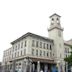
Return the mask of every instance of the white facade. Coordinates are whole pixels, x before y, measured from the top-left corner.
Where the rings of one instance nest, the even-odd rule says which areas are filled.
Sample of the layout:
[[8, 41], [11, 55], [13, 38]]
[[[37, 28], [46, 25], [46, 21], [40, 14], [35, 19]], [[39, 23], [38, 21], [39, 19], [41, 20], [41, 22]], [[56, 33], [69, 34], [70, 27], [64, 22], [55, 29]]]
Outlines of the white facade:
[[[45, 58], [52, 58], [52, 53], [53, 53], [52, 48], [53, 48], [53, 41], [51, 42], [50, 41], [46, 41], [38, 38], [33, 38], [33, 37], [30, 37], [28, 36], [26, 39], [23, 40], [16, 43], [12, 47], [13, 47], [8, 49], [8, 50], [4, 51], [3, 63], [7, 62], [7, 61], [10, 61], [14, 59], [21, 58], [25, 56], [26, 57], [26, 56], [36, 57], [37, 58], [38, 57], [44, 58], [45, 57]], [[38, 47], [36, 47], [36, 42], [38, 42]], [[32, 44], [34, 40], [34, 46], [32, 46]], [[38, 54], [36, 54], [36, 50], [38, 50]], [[25, 42], [26, 42], [26, 47], [25, 47]], [[42, 45], [40, 46], [40, 43], [42, 43]], [[40, 56], [40, 51], [42, 52]], [[22, 47], [21, 47], [21, 44], [22, 44]], [[50, 46], [51, 46], [51, 49], [50, 49]], [[34, 50], [34, 52], [31, 51]], [[47, 56], [47, 53], [48, 53], [48, 56]], [[44, 47], [44, 45], [46, 46]], [[48, 44], [48, 47], [47, 47]], [[23, 44], [22, 43], [23, 43]], [[19, 46], [20, 45], [20, 46]], [[45, 54], [44, 54], [45, 53]]]
[[63, 38], [63, 28], [61, 27], [60, 20], [60, 16], [56, 14], [52, 14], [54, 15], [50, 16], [50, 21], [51, 21], [50, 23], [50, 27], [48, 31], [49, 31], [49, 38], [43, 37], [35, 34], [29, 33], [27, 33], [21, 37], [12, 42], [11, 41], [12, 47], [4, 51], [3, 60], [3, 65], [11, 63], [11, 61], [16, 60], [16, 66], [17, 64], [16, 68], [17, 70], [20, 66], [20, 69], [22, 69], [22, 63], [24, 58], [27, 57], [38, 59], [42, 59], [43, 61], [43, 59], [53, 61], [58, 65], [58, 68], [59, 72], [60, 72], [60, 66], [61, 64], [64, 72], [64, 64], [65, 66], [64, 58], [69, 55], [68, 53], [70, 50], [70, 46], [72, 45], [71, 41], [65, 42]]

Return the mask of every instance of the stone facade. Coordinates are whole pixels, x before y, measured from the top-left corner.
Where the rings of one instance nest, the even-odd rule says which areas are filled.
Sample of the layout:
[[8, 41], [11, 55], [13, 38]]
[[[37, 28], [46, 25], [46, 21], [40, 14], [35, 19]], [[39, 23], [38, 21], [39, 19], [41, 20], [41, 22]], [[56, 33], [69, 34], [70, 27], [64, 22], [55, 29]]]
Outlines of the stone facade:
[[15, 40], [12, 43], [11, 41], [12, 47], [4, 51], [3, 58], [3, 62], [2, 64], [5, 71], [3, 72], [9, 71], [13, 72], [17, 70], [17, 71], [28, 72], [40, 72], [40, 70], [43, 70], [44, 72], [49, 71], [51, 71], [53, 67], [57, 67], [56, 66], [58, 67], [58, 72], [60, 72], [62, 70], [64, 72], [65, 72], [65, 65], [64, 58], [70, 55], [67, 53], [70, 51], [70, 47], [72, 44], [71, 45], [71, 40], [69, 41], [64, 41], [63, 36], [63, 28], [61, 27], [60, 20], [60, 16], [56, 14], [52, 14], [54, 15], [50, 16], [50, 28], [48, 30], [49, 34], [49, 38], [40, 36], [29, 32], [25, 34], [19, 38]]

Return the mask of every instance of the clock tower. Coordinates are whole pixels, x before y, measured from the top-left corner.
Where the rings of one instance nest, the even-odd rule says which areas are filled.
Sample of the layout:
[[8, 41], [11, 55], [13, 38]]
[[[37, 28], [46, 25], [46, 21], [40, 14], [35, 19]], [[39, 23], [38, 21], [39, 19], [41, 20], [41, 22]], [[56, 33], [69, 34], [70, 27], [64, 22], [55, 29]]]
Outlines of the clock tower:
[[60, 20], [61, 16], [59, 16], [59, 15], [55, 13], [56, 14], [51, 15], [50, 18], [50, 28], [48, 30], [49, 34], [49, 38], [53, 39], [54, 41], [54, 49], [53, 50], [54, 54], [54, 58], [58, 66], [58, 70], [60, 71], [57, 72], [60, 72], [61, 69], [60, 69], [61, 65], [63, 68], [63, 62], [64, 64], [63, 60], [64, 62], [63, 58], [64, 60], [64, 46], [63, 33], [63, 28], [61, 27]]

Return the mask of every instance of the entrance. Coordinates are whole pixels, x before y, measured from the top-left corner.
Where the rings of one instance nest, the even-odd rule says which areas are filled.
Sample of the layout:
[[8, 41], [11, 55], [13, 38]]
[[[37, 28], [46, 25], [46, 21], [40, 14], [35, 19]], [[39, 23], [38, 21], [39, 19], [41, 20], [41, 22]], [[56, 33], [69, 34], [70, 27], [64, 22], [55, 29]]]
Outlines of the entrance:
[[[56, 65], [54, 64], [52, 64], [40, 62], [40, 71], [47, 72], [52, 72], [52, 67]], [[32, 72], [37, 72], [37, 62], [33, 62], [32, 67]]]

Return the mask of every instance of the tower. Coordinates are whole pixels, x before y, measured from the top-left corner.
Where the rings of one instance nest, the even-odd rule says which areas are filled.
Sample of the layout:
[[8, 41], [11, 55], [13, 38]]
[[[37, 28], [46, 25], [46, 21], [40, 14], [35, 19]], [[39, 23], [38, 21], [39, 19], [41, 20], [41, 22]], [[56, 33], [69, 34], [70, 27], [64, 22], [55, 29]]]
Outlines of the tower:
[[64, 61], [63, 63], [64, 55], [64, 46], [63, 33], [63, 28], [61, 27], [60, 20], [61, 16], [59, 16], [59, 15], [55, 13], [56, 14], [51, 15], [50, 18], [50, 28], [48, 30], [49, 34], [49, 38], [53, 39], [54, 41], [54, 50], [53, 48], [55, 60], [59, 65], [58, 64], [59, 71], [57, 72], [60, 72], [60, 65], [63, 66]]

